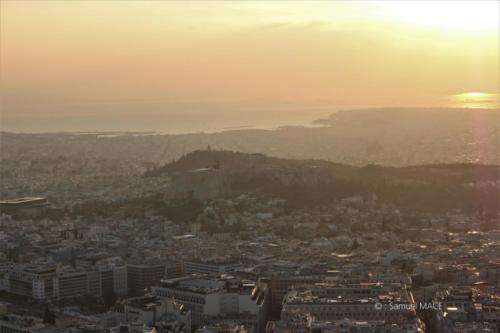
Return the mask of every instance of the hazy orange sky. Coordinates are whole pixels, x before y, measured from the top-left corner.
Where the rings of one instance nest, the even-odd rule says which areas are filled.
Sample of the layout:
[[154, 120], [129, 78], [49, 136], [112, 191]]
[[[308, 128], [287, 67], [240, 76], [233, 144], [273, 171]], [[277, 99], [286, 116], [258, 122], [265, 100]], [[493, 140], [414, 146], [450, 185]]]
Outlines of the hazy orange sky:
[[376, 106], [429, 106], [472, 105], [479, 100], [486, 106], [497, 107], [499, 86], [499, 1], [489, 1], [341, 2], [260, 2], [226, 1], [222, 2], [122, 1], [1, 1], [1, 69], [2, 111], [4, 115], [30, 115], [115, 113], [126, 112], [169, 112], [187, 107], [210, 110], [221, 106], [237, 109], [282, 106], [291, 110], [317, 106], [367, 105]]

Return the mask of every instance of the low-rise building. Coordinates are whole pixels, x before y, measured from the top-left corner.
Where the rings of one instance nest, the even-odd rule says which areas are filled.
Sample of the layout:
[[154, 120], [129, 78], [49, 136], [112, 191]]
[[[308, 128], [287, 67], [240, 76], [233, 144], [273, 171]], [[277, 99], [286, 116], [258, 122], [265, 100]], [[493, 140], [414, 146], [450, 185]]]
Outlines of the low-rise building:
[[166, 280], [162, 280], [158, 287], [153, 287], [153, 294], [173, 298], [178, 302], [184, 304], [192, 313], [193, 324], [200, 325], [223, 319], [239, 317], [247, 323], [252, 323], [257, 327], [264, 327], [266, 318], [265, 303], [267, 300], [266, 291], [262, 289], [258, 289], [255, 283], [241, 281], [231, 276], [227, 275], [219, 277], [213, 277], [206, 275], [193, 275], [181, 278]]

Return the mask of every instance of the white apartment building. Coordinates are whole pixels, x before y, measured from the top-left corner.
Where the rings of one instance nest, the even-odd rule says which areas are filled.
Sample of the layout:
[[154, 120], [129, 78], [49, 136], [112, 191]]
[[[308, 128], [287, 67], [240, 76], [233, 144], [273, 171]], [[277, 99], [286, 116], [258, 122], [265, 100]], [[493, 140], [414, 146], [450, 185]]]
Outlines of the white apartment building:
[[3, 282], [3, 288], [7, 291], [12, 294], [34, 299], [40, 301], [55, 299], [65, 299], [84, 296], [86, 295], [103, 296], [103, 293], [110, 292], [120, 296], [126, 295], [128, 290], [127, 285], [127, 271], [126, 266], [116, 267], [102, 267], [97, 270], [92, 270], [88, 271], [82, 270], [63, 269], [59, 267], [46, 265], [15, 265], [6, 273]]
[[252, 291], [255, 287], [254, 283], [245, 284], [231, 276], [215, 277], [210, 277], [207, 275], [194, 275], [168, 280], [162, 280], [159, 287], [153, 287], [153, 294], [166, 297], [170, 297], [183, 304], [191, 311], [193, 323], [197, 325], [209, 323], [217, 318], [220, 319], [231, 317], [250, 318], [255, 325], [258, 325], [260, 320], [263, 320], [264, 315], [263, 306], [264, 299], [261, 297], [258, 302], [256, 297], [252, 295]]

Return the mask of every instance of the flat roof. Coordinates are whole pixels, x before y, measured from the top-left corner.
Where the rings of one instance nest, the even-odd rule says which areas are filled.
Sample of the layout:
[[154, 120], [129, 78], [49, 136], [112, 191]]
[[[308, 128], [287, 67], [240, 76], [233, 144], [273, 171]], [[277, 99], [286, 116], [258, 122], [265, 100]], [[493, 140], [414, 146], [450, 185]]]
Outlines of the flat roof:
[[42, 200], [46, 200], [46, 198], [44, 197], [23, 197], [19, 198], [4, 200], [0, 200], [0, 204], [18, 204], [25, 203], [36, 202]]
[[22, 197], [20, 198], [11, 199], [5, 200], [0, 200], [0, 208], [8, 210], [9, 209], [13, 209], [32, 208], [45, 206], [48, 204], [48, 200], [44, 197]]

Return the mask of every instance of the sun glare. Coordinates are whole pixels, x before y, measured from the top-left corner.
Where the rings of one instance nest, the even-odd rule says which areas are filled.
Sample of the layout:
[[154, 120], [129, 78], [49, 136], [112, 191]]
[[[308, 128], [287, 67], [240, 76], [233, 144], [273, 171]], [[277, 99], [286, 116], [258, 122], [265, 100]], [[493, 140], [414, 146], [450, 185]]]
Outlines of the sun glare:
[[485, 97], [489, 95], [491, 94], [489, 94], [478, 92], [466, 92], [468, 93], [459, 94], [464, 97], [476, 98], [481, 97]]
[[494, 108], [498, 107], [499, 99], [499, 95], [490, 93], [478, 92], [464, 92], [466, 93], [456, 94], [451, 96], [451, 102], [452, 106], [474, 108]]
[[391, 1], [382, 3], [386, 10], [386, 14], [404, 22], [447, 28], [457, 28], [467, 30], [480, 30], [494, 28], [499, 26], [500, 4], [498, 1]]

